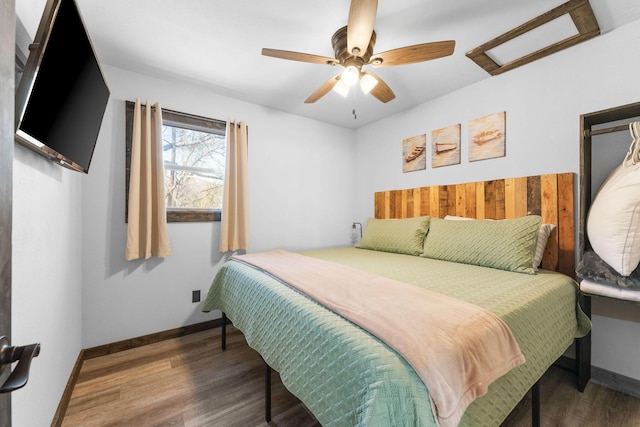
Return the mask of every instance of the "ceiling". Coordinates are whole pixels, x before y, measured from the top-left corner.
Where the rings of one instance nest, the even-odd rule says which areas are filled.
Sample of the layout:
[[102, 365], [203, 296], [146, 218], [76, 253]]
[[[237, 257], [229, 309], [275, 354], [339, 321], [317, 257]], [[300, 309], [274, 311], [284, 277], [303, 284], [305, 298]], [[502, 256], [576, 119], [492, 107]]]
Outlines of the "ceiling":
[[[108, 0], [76, 0], [100, 61], [109, 65], [154, 76], [185, 80], [204, 86], [222, 95], [348, 128], [356, 128], [407, 109], [491, 76], [465, 56], [466, 52], [521, 24], [561, 4], [567, 0], [379, 0], [375, 29], [377, 37], [374, 53], [420, 43], [454, 39], [456, 43], [454, 55], [426, 62], [374, 70], [395, 92], [397, 98], [385, 104], [354, 89], [347, 99], [332, 91], [312, 105], [303, 101], [324, 82], [340, 72], [342, 68], [272, 58], [260, 55], [263, 47], [334, 57], [330, 38], [336, 30], [347, 24], [350, 0]], [[636, 0], [590, 0], [602, 34], [640, 18], [640, 2]], [[46, 0], [16, 0], [16, 13], [31, 37], [35, 34]]]

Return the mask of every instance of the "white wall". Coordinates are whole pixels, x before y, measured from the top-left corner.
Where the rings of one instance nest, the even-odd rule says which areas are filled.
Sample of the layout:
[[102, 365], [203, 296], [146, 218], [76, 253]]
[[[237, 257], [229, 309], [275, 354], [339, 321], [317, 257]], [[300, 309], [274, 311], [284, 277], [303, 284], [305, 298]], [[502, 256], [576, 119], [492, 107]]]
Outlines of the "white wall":
[[12, 316], [12, 341], [20, 345], [38, 342], [42, 345], [40, 355], [32, 361], [28, 386], [12, 393], [13, 426], [49, 426], [81, 347], [82, 313], [81, 290], [82, 286], [81, 273], [82, 254], [81, 243], [82, 224], [81, 211], [82, 194], [81, 183], [84, 176], [56, 165], [21, 146], [16, 145], [15, 152], [13, 185]]
[[250, 200], [250, 252], [282, 247], [293, 250], [349, 244], [353, 210], [353, 131], [347, 130], [217, 95], [201, 87], [155, 79], [104, 65], [111, 96], [89, 174], [83, 181], [82, 217], [84, 221], [82, 237], [83, 259], [82, 344], [85, 348], [191, 324], [218, 317], [220, 313], [202, 314], [200, 304], [191, 304], [191, 291], [200, 289], [204, 298], [215, 273], [225, 258], [218, 251], [219, 223], [172, 223], [168, 224], [172, 253], [168, 258], [125, 262], [126, 226], [124, 221], [125, 199], [125, 100], [159, 101], [164, 108], [224, 120], [228, 118], [246, 121], [249, 126]]
[[[559, 172], [579, 172], [580, 147], [579, 118], [582, 114], [639, 101], [637, 71], [640, 67], [640, 56], [632, 54], [640, 45], [640, 21], [636, 21], [607, 34], [525, 66], [478, 83], [356, 131], [356, 157], [361, 160], [356, 173], [357, 207], [356, 218], [363, 223], [373, 214], [373, 191], [485, 180], [502, 177], [514, 177]], [[593, 300], [593, 365], [640, 380], [640, 350], [640, 310], [630, 311], [623, 302]], [[425, 133], [430, 144], [431, 131], [458, 123], [462, 123], [462, 164], [402, 174], [401, 169], [401, 141], [405, 138]], [[467, 146], [469, 120], [506, 110], [506, 157], [469, 163]], [[427, 162], [430, 166], [430, 153]]]

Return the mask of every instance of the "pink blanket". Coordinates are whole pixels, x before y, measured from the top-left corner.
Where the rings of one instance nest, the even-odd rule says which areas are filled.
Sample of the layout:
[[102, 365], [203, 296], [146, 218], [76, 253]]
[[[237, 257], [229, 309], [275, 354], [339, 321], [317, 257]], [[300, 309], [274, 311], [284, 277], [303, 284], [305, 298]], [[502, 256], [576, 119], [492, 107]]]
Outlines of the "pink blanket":
[[513, 368], [524, 363], [525, 359], [507, 325], [498, 317], [481, 307], [415, 286], [338, 264], [294, 253], [279, 250], [232, 257], [238, 261], [257, 267], [296, 289], [373, 334], [403, 356], [414, 369], [428, 389], [436, 420], [442, 427], [457, 426], [465, 410], [474, 399], [485, 394], [490, 384]]

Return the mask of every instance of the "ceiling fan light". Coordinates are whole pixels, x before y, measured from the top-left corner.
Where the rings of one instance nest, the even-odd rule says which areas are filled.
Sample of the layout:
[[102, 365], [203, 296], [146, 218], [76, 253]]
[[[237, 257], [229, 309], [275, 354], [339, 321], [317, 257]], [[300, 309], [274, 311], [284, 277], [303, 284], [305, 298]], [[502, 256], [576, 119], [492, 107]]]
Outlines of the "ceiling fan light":
[[340, 80], [334, 85], [333, 90], [342, 96], [346, 98], [348, 95], [350, 87], [345, 84], [342, 80]]
[[377, 85], [378, 81], [378, 80], [369, 74], [364, 74], [362, 78], [360, 80], [360, 86], [362, 91], [366, 94], [367, 94]]
[[341, 76], [341, 80], [346, 86], [350, 87], [356, 84], [360, 77], [360, 72], [356, 67], [351, 65], [346, 67]]

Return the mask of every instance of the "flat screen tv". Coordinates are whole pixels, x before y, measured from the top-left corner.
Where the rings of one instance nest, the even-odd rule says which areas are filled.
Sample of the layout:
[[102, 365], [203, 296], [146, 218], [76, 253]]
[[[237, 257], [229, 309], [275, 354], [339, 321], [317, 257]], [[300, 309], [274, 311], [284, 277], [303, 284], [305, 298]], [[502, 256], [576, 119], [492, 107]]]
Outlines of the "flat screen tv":
[[110, 93], [80, 13], [74, 0], [48, 0], [26, 63], [22, 77], [16, 90], [16, 141], [59, 164], [76, 171], [88, 173], [95, 146]]

